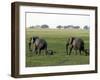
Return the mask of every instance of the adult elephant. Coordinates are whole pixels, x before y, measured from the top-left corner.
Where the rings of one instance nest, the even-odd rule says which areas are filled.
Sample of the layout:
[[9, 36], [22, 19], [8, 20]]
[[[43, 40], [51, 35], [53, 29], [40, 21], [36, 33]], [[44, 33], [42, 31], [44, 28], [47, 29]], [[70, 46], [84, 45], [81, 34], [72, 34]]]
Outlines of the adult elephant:
[[31, 47], [32, 44], [36, 45], [35, 46], [34, 52], [37, 54], [41, 54], [41, 50], [44, 50], [46, 55], [47, 53], [47, 44], [46, 40], [40, 38], [36, 36], [37, 37], [34, 36], [30, 38], [29, 45], [29, 49], [32, 50]]
[[74, 49], [76, 54], [77, 54], [77, 50], [79, 50], [80, 56], [82, 51], [85, 52], [86, 56], [88, 53], [84, 48], [84, 41], [80, 38], [75, 37], [71, 37], [69, 38], [68, 39], [66, 45], [66, 49], [67, 55], [70, 55], [72, 51], [72, 49]]

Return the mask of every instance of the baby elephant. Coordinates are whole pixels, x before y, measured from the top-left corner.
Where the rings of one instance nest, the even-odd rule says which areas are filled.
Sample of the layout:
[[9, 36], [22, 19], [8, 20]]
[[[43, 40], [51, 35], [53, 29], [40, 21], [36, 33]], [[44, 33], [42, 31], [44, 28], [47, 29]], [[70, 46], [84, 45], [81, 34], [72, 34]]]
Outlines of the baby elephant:
[[84, 52], [85, 50], [86, 56], [90, 54], [90, 53], [89, 49], [85, 49]]
[[[77, 50], [79, 50], [80, 56], [82, 51], [86, 53], [84, 54], [87, 54], [87, 52], [84, 48], [84, 41], [80, 38], [75, 37], [71, 37], [69, 38], [68, 39], [66, 45], [66, 50], [67, 54], [69, 54], [70, 55], [72, 51], [72, 49], [74, 49], [76, 54], [77, 54]], [[68, 51], [68, 49], [69, 49], [69, 50]]]
[[54, 53], [57, 53], [55, 51], [51, 50], [47, 50], [47, 55], [54, 55]]

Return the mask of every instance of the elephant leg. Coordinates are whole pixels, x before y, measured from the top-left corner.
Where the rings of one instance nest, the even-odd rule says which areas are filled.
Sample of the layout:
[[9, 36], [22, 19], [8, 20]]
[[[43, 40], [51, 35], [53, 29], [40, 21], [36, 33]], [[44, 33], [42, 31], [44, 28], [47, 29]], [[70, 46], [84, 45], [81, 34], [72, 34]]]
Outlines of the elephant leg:
[[36, 54], [37, 56], [38, 52], [37, 49], [39, 48], [35, 47], [35, 51], [34, 51]]
[[41, 49], [39, 49], [39, 55], [41, 55]]
[[46, 56], [48, 53], [46, 48], [45, 51]]
[[69, 56], [71, 53], [73, 48], [72, 44], [70, 47]]
[[75, 49], [75, 53], [77, 56], [77, 49]]

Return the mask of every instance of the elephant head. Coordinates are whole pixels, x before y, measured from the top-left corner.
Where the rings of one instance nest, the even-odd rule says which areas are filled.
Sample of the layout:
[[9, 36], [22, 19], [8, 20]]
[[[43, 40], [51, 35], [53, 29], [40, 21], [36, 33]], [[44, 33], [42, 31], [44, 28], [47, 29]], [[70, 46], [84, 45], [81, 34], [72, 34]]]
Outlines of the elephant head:
[[30, 37], [29, 41], [28, 45], [29, 43], [29, 50], [32, 51], [31, 46], [33, 43], [34, 45], [35, 40], [40, 37], [34, 36], [32, 37]]
[[34, 36], [33, 35], [32, 40], [33, 45], [36, 40], [37, 39], [40, 37]]
[[74, 41], [75, 37], [70, 37], [68, 42], [69, 44], [69, 45], [73, 43], [73, 39]]
[[73, 41], [75, 38], [76, 37], [71, 37], [67, 39], [66, 46], [66, 51], [68, 55], [68, 46], [70, 45], [71, 46], [73, 42]]

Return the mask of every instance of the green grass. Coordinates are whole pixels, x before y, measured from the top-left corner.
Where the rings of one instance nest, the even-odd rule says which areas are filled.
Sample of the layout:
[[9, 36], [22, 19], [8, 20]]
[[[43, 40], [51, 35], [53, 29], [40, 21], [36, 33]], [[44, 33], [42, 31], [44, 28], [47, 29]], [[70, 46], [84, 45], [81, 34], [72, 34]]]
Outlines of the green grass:
[[[68, 56], [70, 55], [66, 55], [65, 48], [66, 39], [69, 37], [73, 36], [75, 37], [79, 37], [83, 39], [85, 43], [85, 48], [89, 48], [89, 31], [85, 30], [68, 29], [64, 30], [65, 29], [33, 29], [27, 28], [26, 31], [26, 67], [44, 66], [48, 66], [63, 65], [76, 65], [85, 64], [89, 64], [89, 56], [85, 56], [84, 52], [83, 55], [79, 55], [79, 52], [78, 55], [75, 55], [73, 50], [72, 52], [72, 55]], [[46, 40], [48, 44], [48, 49], [50, 49], [55, 51], [57, 52], [53, 55], [47, 55], [47, 57], [44, 53], [44, 51], [42, 51], [41, 55], [37, 55], [34, 53], [29, 51], [28, 46], [29, 38], [33, 36], [38, 36]], [[34, 49], [34, 46], [33, 47]]]

